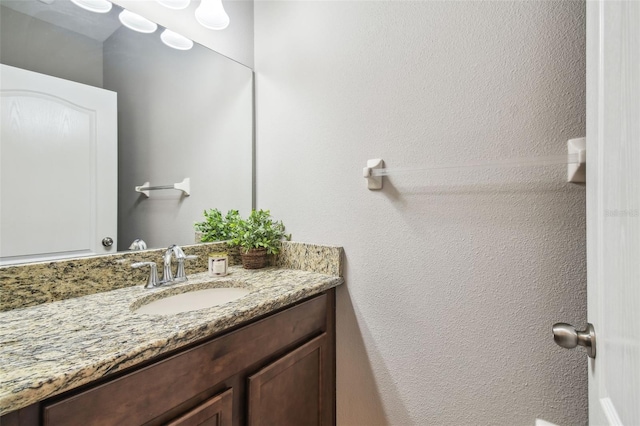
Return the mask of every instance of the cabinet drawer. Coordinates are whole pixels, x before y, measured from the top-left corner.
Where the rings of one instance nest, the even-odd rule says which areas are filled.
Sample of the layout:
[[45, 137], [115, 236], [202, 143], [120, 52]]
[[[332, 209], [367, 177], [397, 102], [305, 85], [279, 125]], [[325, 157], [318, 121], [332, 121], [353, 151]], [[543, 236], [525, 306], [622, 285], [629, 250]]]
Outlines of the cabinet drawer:
[[43, 403], [43, 421], [45, 425], [140, 425], [155, 418], [248, 367], [269, 357], [281, 350], [322, 331], [327, 331], [327, 295], [324, 294], [232, 332], [104, 384], [58, 401]]

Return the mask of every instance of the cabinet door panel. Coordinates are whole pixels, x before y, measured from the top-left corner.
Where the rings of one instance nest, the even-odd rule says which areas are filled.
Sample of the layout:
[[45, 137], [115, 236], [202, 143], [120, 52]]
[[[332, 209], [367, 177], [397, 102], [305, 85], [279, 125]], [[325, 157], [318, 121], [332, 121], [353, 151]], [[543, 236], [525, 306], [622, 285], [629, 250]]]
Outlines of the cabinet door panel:
[[326, 395], [330, 394], [326, 388], [331, 382], [331, 373], [326, 366], [327, 348], [328, 342], [327, 333], [323, 334], [284, 356], [248, 378], [249, 395], [248, 416], [250, 426], [299, 426], [326, 425], [331, 423], [331, 404]]
[[209, 399], [188, 412], [182, 416], [167, 424], [167, 426], [230, 426], [232, 421], [233, 395], [233, 389], [230, 389]]

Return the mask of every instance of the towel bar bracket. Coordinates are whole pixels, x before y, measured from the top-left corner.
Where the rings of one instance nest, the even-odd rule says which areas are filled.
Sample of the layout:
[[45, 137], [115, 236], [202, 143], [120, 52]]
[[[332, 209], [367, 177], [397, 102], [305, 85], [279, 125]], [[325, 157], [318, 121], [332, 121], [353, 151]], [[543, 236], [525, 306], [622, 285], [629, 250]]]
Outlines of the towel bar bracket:
[[363, 170], [363, 177], [367, 178], [368, 190], [378, 190], [382, 189], [383, 182], [382, 180], [383, 176], [373, 176], [372, 171], [375, 169], [382, 169], [384, 166], [384, 161], [381, 159], [371, 159], [367, 161], [367, 166]]
[[567, 181], [573, 183], [586, 183], [586, 138], [581, 138], [570, 139], [567, 142], [568, 155], [577, 154], [578, 156], [578, 163], [571, 163], [567, 164]]

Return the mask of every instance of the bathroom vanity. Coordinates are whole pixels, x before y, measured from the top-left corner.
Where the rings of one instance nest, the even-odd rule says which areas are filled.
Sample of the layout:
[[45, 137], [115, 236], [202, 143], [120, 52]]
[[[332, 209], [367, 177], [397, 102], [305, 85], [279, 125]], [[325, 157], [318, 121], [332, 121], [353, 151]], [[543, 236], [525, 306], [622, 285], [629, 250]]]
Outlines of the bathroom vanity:
[[140, 424], [165, 424], [178, 425], [201, 424], [206, 418], [211, 424], [290, 425], [312, 424], [321, 425], [334, 424], [335, 360], [334, 289], [217, 337], [144, 363], [115, 376], [27, 407], [9, 414], [1, 419], [3, 425]]
[[[0, 356], [2, 377], [0, 384], [0, 422], [3, 426], [28, 425], [112, 424], [117, 425], [165, 424], [178, 425], [202, 424], [223, 425], [335, 425], [335, 287], [343, 282], [341, 276], [276, 266], [255, 272], [233, 267], [229, 277], [211, 278], [205, 272], [190, 276], [189, 282], [166, 288], [147, 290], [137, 285], [0, 313]], [[136, 307], [154, 291], [161, 298], [163, 293], [225, 285], [243, 285], [251, 291], [247, 296], [220, 306], [172, 315], [151, 315], [135, 313]], [[294, 251], [309, 249], [291, 244]]]

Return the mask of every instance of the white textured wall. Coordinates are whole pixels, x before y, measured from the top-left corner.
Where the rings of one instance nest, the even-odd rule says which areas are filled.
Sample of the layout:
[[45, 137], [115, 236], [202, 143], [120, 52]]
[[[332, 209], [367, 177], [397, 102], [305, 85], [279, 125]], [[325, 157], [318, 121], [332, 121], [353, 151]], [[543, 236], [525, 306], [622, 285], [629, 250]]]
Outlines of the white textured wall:
[[338, 420], [340, 425], [496, 425], [533, 424], [536, 417], [563, 425], [587, 423], [587, 364], [584, 352], [562, 350], [553, 343], [550, 328], [555, 321], [584, 325], [586, 318], [584, 188], [562, 183], [562, 169], [513, 172], [509, 170], [463, 174], [459, 180], [453, 172], [434, 177], [398, 176], [387, 180], [383, 192], [369, 192], [360, 173], [368, 158], [383, 157], [390, 167], [562, 153], [567, 138], [584, 135], [584, 2], [425, 2], [283, 2], [261, 1], [255, 3], [255, 58], [257, 93], [257, 207], [268, 208], [287, 225], [296, 240], [344, 245], [346, 253], [345, 286], [338, 291]]

